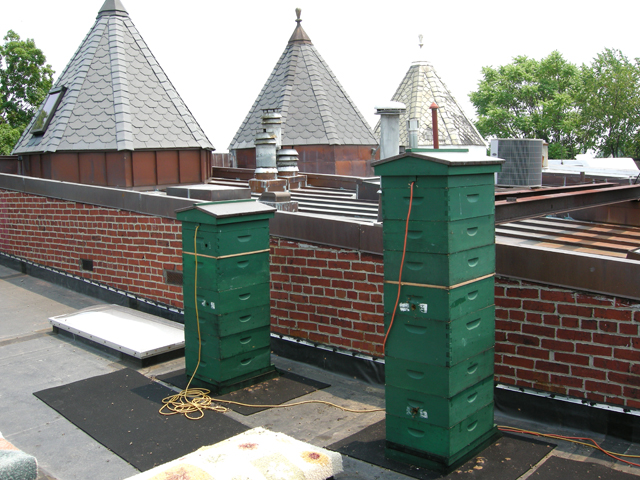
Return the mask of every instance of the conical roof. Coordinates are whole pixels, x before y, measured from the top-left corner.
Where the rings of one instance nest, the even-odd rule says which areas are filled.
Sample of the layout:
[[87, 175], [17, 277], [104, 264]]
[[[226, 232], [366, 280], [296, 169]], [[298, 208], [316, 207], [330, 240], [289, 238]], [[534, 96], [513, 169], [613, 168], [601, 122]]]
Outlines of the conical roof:
[[135, 27], [120, 0], [106, 0], [99, 12], [94, 25], [56, 82], [52, 91], [62, 86], [66, 89], [43, 135], [33, 135], [30, 124], [14, 149], [13, 154], [74, 151], [205, 148], [214, 148], [176, 91]]
[[[430, 63], [426, 61], [417, 61], [412, 64], [391, 100], [405, 104], [407, 111], [400, 116], [400, 145], [409, 146], [409, 140], [407, 124], [407, 120], [417, 118], [419, 122], [418, 147], [433, 147], [432, 114], [430, 107], [434, 102], [438, 107], [438, 132], [440, 146], [486, 146], [485, 142], [473, 124], [466, 116], [455, 99]], [[375, 136], [380, 139], [380, 122], [375, 127]]]
[[370, 127], [364, 118], [321, 56], [300, 24], [298, 9], [297, 25], [284, 51], [230, 145], [229, 150], [254, 147], [255, 135], [261, 124], [261, 119], [264, 109], [277, 109], [282, 115], [282, 145], [377, 145], [376, 140]]

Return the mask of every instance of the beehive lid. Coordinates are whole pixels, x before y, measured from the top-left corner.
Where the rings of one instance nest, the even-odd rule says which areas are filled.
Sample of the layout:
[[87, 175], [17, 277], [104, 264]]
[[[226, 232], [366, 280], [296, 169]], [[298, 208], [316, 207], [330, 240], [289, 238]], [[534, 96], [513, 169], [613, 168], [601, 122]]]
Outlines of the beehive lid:
[[276, 209], [254, 200], [249, 199], [226, 202], [215, 202], [199, 203], [176, 212], [178, 220], [185, 222], [204, 223], [216, 224], [219, 223], [230, 223], [238, 221], [246, 221], [248, 216], [252, 216], [251, 220], [269, 219], [273, 216]]

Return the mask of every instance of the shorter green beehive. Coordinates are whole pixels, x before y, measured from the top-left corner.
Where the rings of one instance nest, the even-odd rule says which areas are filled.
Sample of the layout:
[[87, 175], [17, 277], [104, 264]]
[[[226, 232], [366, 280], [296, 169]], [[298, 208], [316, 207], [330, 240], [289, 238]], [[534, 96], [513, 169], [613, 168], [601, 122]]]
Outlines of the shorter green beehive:
[[269, 221], [276, 209], [251, 200], [202, 203], [176, 213], [183, 226], [183, 296], [185, 315], [185, 362], [187, 375], [196, 379], [198, 384], [208, 386], [216, 393], [228, 391], [273, 374], [275, 370], [270, 361], [270, 307], [269, 258]]

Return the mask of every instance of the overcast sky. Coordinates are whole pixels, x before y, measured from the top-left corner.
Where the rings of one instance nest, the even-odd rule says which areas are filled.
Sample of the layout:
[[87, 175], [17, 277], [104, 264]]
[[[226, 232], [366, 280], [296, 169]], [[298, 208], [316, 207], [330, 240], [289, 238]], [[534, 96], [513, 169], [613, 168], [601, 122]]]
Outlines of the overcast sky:
[[[519, 2], [512, 0], [385, 1], [283, 0], [272, 1], [150, 0], [122, 0], [132, 20], [154, 55], [218, 151], [225, 151], [282, 53], [295, 26], [295, 7], [302, 8], [302, 25], [323, 58], [373, 128], [378, 118], [373, 114], [375, 105], [390, 100], [412, 62], [421, 58], [429, 60], [469, 117], [476, 115], [467, 97], [481, 79], [481, 67], [504, 65], [520, 54], [540, 60], [556, 49], [568, 60], [578, 65], [588, 62], [606, 48], [618, 48], [629, 58], [640, 57], [640, 42], [637, 23], [640, 16], [640, 0], [609, 0], [605, 2], [566, 0]], [[33, 38], [59, 76], [92, 26], [104, 0], [72, 0], [55, 2], [50, 0], [4, 1], [0, 18], [0, 35], [12, 29], [23, 38]], [[423, 53], [418, 51], [418, 34], [424, 35]]]

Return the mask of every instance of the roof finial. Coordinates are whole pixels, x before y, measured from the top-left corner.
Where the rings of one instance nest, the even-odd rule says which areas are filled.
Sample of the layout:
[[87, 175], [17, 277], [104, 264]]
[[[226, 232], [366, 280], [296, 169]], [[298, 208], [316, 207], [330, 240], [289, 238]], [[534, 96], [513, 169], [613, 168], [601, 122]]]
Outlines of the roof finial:
[[419, 48], [422, 49], [423, 45], [423, 35], [421, 34], [420, 33], [418, 37], [419, 39]]
[[290, 39], [289, 38], [289, 43], [302, 43], [311, 44], [311, 41], [304, 30], [301, 25], [301, 21], [300, 17], [301, 15], [301, 11], [300, 7], [295, 9], [297, 17], [296, 23], [297, 23], [296, 27]]

